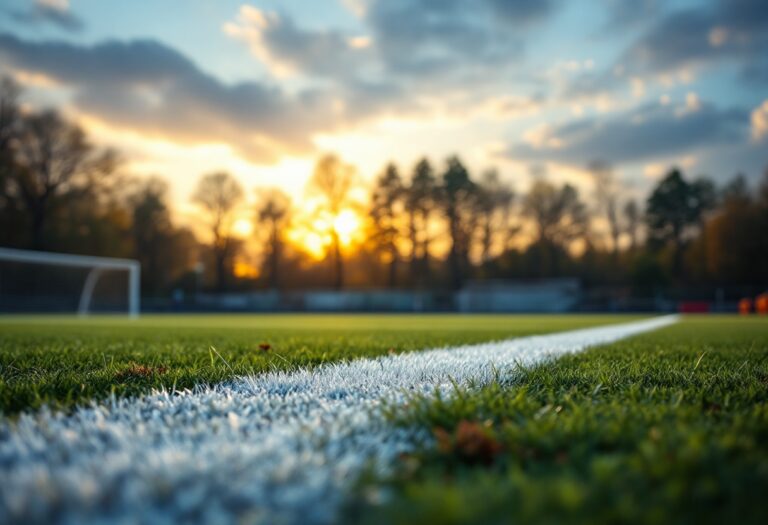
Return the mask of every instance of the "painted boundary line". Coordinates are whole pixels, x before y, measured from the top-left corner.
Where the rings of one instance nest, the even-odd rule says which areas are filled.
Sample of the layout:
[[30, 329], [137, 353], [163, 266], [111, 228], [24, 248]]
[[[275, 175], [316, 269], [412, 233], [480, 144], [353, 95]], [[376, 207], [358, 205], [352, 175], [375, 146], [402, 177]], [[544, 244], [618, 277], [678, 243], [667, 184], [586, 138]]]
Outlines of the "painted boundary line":
[[173, 393], [164, 392], [133, 399], [117, 399], [77, 410], [71, 416], [47, 411], [22, 416], [16, 424], [0, 423], [0, 523], [269, 523], [332, 523], [347, 491], [364, 469], [370, 466], [383, 474], [400, 454], [430, 439], [422, 430], [389, 427], [378, 408], [382, 402], [401, 403], [412, 393], [432, 394], [439, 390], [449, 396], [455, 382], [461, 385], [484, 385], [522, 365], [530, 365], [676, 323], [677, 315], [628, 323], [445, 349], [432, 350], [326, 365], [312, 371], [276, 372], [242, 378], [213, 387]]

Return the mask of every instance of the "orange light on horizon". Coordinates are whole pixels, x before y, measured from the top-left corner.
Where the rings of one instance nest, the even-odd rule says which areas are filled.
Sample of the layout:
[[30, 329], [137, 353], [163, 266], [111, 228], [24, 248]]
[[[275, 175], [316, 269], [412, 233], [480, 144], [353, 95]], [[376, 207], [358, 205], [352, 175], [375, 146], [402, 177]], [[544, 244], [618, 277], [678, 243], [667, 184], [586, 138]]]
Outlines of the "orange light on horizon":
[[255, 279], [259, 277], [260, 273], [258, 268], [247, 262], [243, 261], [236, 261], [233, 268], [233, 272], [236, 277], [240, 278], [244, 278]]
[[342, 249], [347, 249], [362, 237], [363, 232], [361, 216], [354, 210], [347, 207], [334, 216], [325, 211], [318, 211], [310, 219], [296, 224], [288, 231], [287, 236], [289, 240], [306, 251], [309, 255], [318, 260], [324, 258], [333, 244], [333, 233], [337, 235]]

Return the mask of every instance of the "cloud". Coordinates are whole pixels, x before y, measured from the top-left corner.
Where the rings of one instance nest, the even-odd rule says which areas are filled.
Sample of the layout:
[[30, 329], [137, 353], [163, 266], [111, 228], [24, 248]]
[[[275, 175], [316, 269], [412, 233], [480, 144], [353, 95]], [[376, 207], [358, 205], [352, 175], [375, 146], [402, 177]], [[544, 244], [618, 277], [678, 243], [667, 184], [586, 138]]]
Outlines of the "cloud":
[[487, 71], [489, 67], [509, 66], [521, 55], [524, 45], [524, 30], [551, 14], [555, 2], [550, 0], [380, 0], [370, 2], [365, 13], [365, 21], [371, 29], [381, 57], [391, 73], [409, 76], [441, 75], [459, 69], [463, 71]]
[[521, 57], [526, 29], [544, 19], [552, 12], [557, 0], [356, 0], [349, 4], [363, 24], [365, 34], [358, 34], [335, 30], [319, 30], [300, 27], [288, 14], [267, 12], [248, 5], [241, 6], [235, 21], [224, 24], [226, 34], [247, 42], [254, 55], [279, 75], [294, 74], [345, 82], [349, 80], [384, 83], [384, 79], [399, 82], [439, 84], [447, 79], [496, 78]]
[[723, 110], [702, 102], [693, 96], [688, 98], [685, 106], [677, 109], [657, 104], [647, 104], [611, 118], [585, 118], [554, 127], [542, 127], [530, 131], [523, 141], [514, 144], [508, 148], [507, 153], [511, 158], [523, 160], [554, 161], [583, 166], [596, 158], [615, 164], [649, 161], [658, 158], [692, 154], [696, 149], [743, 142], [747, 132], [749, 115], [744, 111], [736, 109]]
[[35, 0], [29, 8], [22, 11], [18, 10], [9, 12], [11, 17], [17, 22], [26, 24], [35, 25], [42, 23], [50, 23], [62, 29], [72, 32], [78, 32], [82, 30], [84, 25], [80, 18], [72, 13], [68, 0]]
[[762, 104], [752, 111], [750, 118], [751, 124], [751, 134], [754, 141], [760, 141], [768, 135], [768, 98]]
[[632, 70], [666, 73], [682, 68], [705, 65], [724, 59], [738, 60], [745, 69], [754, 68], [754, 63], [759, 60], [764, 65], [768, 65], [763, 57], [768, 46], [768, 4], [763, 0], [718, 0], [701, 6], [677, 10], [662, 17], [627, 50], [621, 63]]
[[299, 74], [325, 78], [347, 79], [359, 77], [362, 70], [370, 60], [370, 38], [358, 35], [347, 35], [340, 31], [332, 30], [309, 30], [301, 28], [287, 15], [264, 11], [248, 5], [240, 7], [236, 21], [225, 23], [224, 30], [226, 34], [247, 43], [252, 53], [277, 76]]
[[473, 104], [484, 106], [499, 98], [500, 88], [508, 94], [511, 81], [523, 78], [524, 85], [537, 87], [535, 78], [519, 68], [524, 39], [528, 28], [550, 16], [558, 0], [356, 0], [352, 5], [361, 22], [361, 29], [313, 28], [299, 23], [287, 13], [266, 11], [249, 5], [242, 5], [235, 19], [222, 26], [226, 34], [247, 44], [253, 55], [278, 78], [293, 77], [302, 85], [334, 90], [351, 115], [385, 111], [391, 114], [464, 111]]
[[7, 35], [0, 35], [0, 63], [10, 70], [43, 75], [74, 92], [73, 102], [78, 110], [116, 125], [191, 143], [228, 142], [249, 159], [262, 162], [276, 160], [282, 153], [307, 151], [312, 148], [311, 136], [316, 132], [329, 131], [373, 113], [390, 94], [364, 89], [366, 100], [353, 97], [340, 100], [338, 93], [320, 89], [308, 89], [292, 94], [264, 83], [248, 82], [225, 84], [204, 72], [182, 54], [156, 41], [140, 40], [127, 42], [109, 41], [91, 46], [81, 46], [60, 42], [31, 42]]
[[621, 0], [603, 0], [607, 14], [606, 22], [603, 28], [603, 32], [608, 33], [613, 33], [645, 23], [657, 16], [661, 10], [660, 0], [635, 0], [631, 1]]
[[641, 79], [645, 82], [655, 80], [667, 87], [692, 83], [698, 70], [724, 63], [735, 66], [743, 81], [759, 85], [768, 84], [768, 59], [765, 52], [768, 47], [768, 4], [763, 0], [707, 0], [697, 5], [674, 9], [657, 1], [647, 0], [635, 2], [625, 2], [621, 0], [604, 0], [608, 5], [608, 20], [610, 25], [603, 33], [614, 38], [617, 33], [627, 31], [630, 26], [639, 26], [640, 32], [620, 54], [618, 59], [602, 70], [580, 72], [565, 82], [561, 91], [564, 98], [589, 98], [632, 87], [632, 79]]

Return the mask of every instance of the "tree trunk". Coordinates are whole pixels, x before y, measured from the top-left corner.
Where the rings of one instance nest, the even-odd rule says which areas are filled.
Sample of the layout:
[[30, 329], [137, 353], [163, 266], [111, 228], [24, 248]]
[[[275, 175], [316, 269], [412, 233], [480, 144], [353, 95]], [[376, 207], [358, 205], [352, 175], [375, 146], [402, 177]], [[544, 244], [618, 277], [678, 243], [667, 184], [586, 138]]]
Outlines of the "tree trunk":
[[397, 272], [398, 256], [396, 248], [393, 246], [391, 249], [391, 254], [392, 258], [389, 264], [388, 281], [388, 287], [391, 289], [396, 287], [397, 281]]
[[412, 208], [409, 213], [409, 229], [411, 248], [409, 262], [409, 270], [411, 285], [416, 285], [419, 281], [419, 267], [418, 234], [417, 236], [418, 231], [416, 223], [416, 211]]
[[225, 265], [226, 261], [226, 247], [216, 247], [214, 256], [215, 258], [216, 282], [216, 290], [220, 293], [226, 290], [226, 269]]
[[271, 289], [278, 290], [280, 285], [279, 278], [280, 246], [278, 229], [276, 224], [273, 224], [272, 233], [270, 243], [270, 273], [269, 280]]
[[682, 232], [675, 230], [674, 235], [674, 239], [673, 270], [674, 274], [677, 279], [682, 279], [683, 275], [683, 259], [684, 243], [682, 237]]
[[490, 259], [491, 246], [493, 237], [492, 232], [491, 221], [490, 217], [485, 217], [483, 228], [482, 249], [482, 259], [483, 263], [487, 263]]
[[343, 289], [344, 281], [344, 267], [338, 233], [334, 230], [332, 233], [332, 237], [334, 257], [334, 287], [337, 291]]
[[34, 250], [43, 250], [45, 247], [43, 236], [45, 223], [45, 210], [43, 205], [36, 205], [33, 210], [32, 217], [31, 245]]

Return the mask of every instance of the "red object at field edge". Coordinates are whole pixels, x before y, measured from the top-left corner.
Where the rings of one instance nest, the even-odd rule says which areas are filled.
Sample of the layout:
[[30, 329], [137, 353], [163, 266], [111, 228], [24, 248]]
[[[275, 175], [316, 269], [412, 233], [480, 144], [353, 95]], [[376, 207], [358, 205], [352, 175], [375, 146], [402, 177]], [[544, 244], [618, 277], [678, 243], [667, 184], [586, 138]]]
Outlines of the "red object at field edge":
[[703, 301], [685, 301], [678, 304], [678, 309], [680, 313], [710, 313], [710, 303]]

